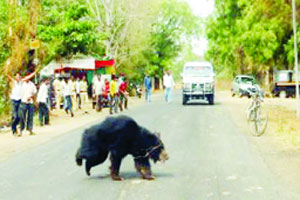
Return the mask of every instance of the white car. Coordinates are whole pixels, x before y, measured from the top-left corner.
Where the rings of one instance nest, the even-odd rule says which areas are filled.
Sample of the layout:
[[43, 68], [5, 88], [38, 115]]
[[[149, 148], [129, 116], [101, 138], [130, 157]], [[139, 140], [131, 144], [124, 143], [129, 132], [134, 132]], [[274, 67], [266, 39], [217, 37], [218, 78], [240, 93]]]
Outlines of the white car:
[[256, 92], [258, 86], [254, 77], [247, 75], [237, 75], [233, 81], [231, 90], [232, 96], [238, 95], [237, 96], [241, 97], [246, 96], [250, 98], [251, 96], [250, 92]]
[[196, 99], [205, 99], [210, 103], [208, 104], [213, 105], [214, 103], [215, 86], [214, 81], [215, 73], [214, 73], [212, 64], [208, 62], [189, 62], [185, 64], [182, 75], [183, 87], [182, 92], [183, 98], [182, 102], [184, 106], [189, 100]]

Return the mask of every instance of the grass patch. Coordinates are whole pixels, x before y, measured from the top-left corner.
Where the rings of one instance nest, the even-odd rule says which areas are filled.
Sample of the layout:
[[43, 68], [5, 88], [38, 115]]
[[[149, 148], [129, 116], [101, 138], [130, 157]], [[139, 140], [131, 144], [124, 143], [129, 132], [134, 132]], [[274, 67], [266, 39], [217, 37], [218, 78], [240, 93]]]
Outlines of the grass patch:
[[279, 106], [269, 106], [268, 110], [269, 120], [268, 129], [270, 129], [269, 133], [274, 135], [275, 136], [281, 137], [284, 143], [293, 145], [294, 146], [299, 150], [300, 150], [300, 123], [299, 119], [296, 119], [296, 113], [295, 111], [291, 111]]

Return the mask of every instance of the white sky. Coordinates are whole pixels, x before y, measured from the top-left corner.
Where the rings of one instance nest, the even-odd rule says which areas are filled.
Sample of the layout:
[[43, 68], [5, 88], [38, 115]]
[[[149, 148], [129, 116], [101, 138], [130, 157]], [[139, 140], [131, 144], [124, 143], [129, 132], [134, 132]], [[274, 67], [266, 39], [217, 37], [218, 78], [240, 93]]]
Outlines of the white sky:
[[[211, 14], [213, 12], [214, 8], [214, 0], [186, 0], [190, 5], [195, 14], [199, 16], [204, 18]], [[197, 55], [203, 56], [207, 48], [208, 43], [206, 39], [203, 37], [198, 40], [193, 41], [193, 45], [194, 51]]]

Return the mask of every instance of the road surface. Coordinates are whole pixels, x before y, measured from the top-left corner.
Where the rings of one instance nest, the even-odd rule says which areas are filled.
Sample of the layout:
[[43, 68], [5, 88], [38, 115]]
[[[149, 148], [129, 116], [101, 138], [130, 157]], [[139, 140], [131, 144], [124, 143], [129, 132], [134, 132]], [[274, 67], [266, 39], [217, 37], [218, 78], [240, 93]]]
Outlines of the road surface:
[[[132, 116], [137, 122], [153, 131], [160, 131], [170, 158], [165, 164], [152, 164], [152, 170], [157, 179], [153, 181], [140, 180], [135, 170], [132, 157], [128, 156], [124, 159], [121, 168], [121, 175], [126, 179], [121, 182], [115, 182], [110, 179], [108, 169], [109, 163], [108, 159], [104, 164], [92, 169], [90, 178], [86, 176], [84, 168], [76, 166], [74, 156], [79, 144], [82, 131], [89, 125], [73, 131], [54, 139], [47, 143], [18, 154], [0, 163], [0, 200], [23, 200], [27, 199], [34, 200], [46, 199], [65, 200], [98, 199], [109, 200], [194, 200], [221, 200], [225, 199], [248, 200], [277, 200], [299, 199], [297, 194], [289, 192], [289, 188], [282, 184], [266, 163], [264, 159], [247, 138], [247, 136], [237, 125], [222, 102], [219, 98], [214, 106], [210, 106], [205, 103], [193, 103], [192, 105], [182, 106], [180, 92], [174, 94], [174, 101], [168, 104], [163, 101], [163, 96], [157, 95], [151, 103], [133, 108], [123, 113]], [[99, 122], [104, 119], [99, 117]]]

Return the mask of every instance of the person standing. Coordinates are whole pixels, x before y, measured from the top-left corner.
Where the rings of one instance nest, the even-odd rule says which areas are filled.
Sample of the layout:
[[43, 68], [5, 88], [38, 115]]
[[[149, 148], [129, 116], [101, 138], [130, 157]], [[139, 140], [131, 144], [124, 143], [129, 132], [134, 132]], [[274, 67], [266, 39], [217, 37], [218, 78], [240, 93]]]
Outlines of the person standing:
[[94, 93], [96, 97], [96, 111], [100, 112], [102, 109], [102, 98], [103, 88], [103, 84], [101, 80], [101, 76], [99, 74], [97, 77], [97, 80], [95, 80], [94, 85]]
[[151, 89], [152, 85], [151, 83], [151, 79], [149, 75], [146, 75], [145, 79], [144, 80], [144, 85], [146, 94], [145, 96], [145, 100], [149, 102], [151, 102]]
[[49, 108], [47, 102], [48, 98], [49, 98], [48, 94], [48, 90], [49, 80], [45, 78], [43, 78], [38, 92], [37, 99], [38, 104], [39, 108], [39, 116], [40, 126], [47, 125], [49, 125]]
[[119, 108], [120, 106], [120, 111], [124, 110], [123, 109], [123, 101], [124, 103], [124, 108], [127, 109], [129, 108], [127, 108], [128, 104], [128, 100], [127, 93], [126, 91], [127, 87], [126, 77], [124, 76], [123, 76], [119, 79], [123, 80], [120, 82], [119, 90], [120, 98]]
[[80, 109], [81, 109], [81, 82], [79, 77], [76, 79], [75, 86], [76, 100], [77, 104], [77, 108]]
[[104, 103], [107, 107], [110, 103], [109, 90], [109, 82], [106, 78], [104, 81], [103, 91], [102, 98], [102, 102], [104, 106]]
[[65, 78], [65, 79], [62, 85], [62, 89], [64, 98], [64, 108], [67, 114], [71, 113], [71, 117], [74, 117], [74, 115], [72, 107], [72, 97], [71, 99], [72, 91], [72, 87], [71, 83], [70, 83], [68, 78]]
[[7, 76], [12, 85], [12, 89], [10, 97], [12, 102], [12, 120], [11, 127], [13, 135], [16, 136], [18, 135], [17, 126], [19, 123], [21, 118], [20, 117], [20, 109], [22, 94], [22, 83], [32, 78], [36, 73], [36, 72], [33, 73], [23, 78], [22, 78], [20, 73], [19, 72], [15, 74], [15, 77], [10, 76], [8, 73], [9, 72], [6, 72], [6, 76]]
[[117, 88], [116, 77], [113, 73], [112, 78], [112, 80], [111, 80], [109, 88], [110, 88], [110, 114], [113, 114], [113, 106], [114, 108], [115, 113], [117, 113], [118, 112], [117, 107], [118, 107], [117, 102]]
[[165, 99], [167, 103], [170, 103], [172, 95], [172, 89], [174, 86], [175, 85], [173, 77], [170, 70], [164, 75], [163, 80], [163, 84], [165, 88]]
[[57, 76], [53, 82], [53, 85], [55, 93], [56, 105], [56, 109], [60, 109], [62, 94], [61, 96], [62, 90], [62, 82], [61, 77], [59, 77]]
[[33, 132], [33, 127], [34, 107], [34, 101], [37, 90], [35, 85], [32, 81], [28, 80], [27, 80], [22, 83], [22, 89], [21, 108], [21, 130], [19, 136], [22, 136], [22, 133], [26, 126], [26, 130], [29, 131], [30, 136], [31, 135], [35, 135]]
[[83, 106], [84, 105], [89, 101], [88, 98], [88, 86], [86, 78], [86, 76], [83, 76], [82, 80], [80, 81], [81, 87], [80, 85], [81, 89], [81, 94], [83, 102]]

